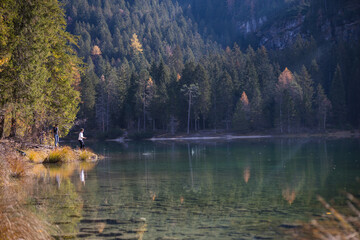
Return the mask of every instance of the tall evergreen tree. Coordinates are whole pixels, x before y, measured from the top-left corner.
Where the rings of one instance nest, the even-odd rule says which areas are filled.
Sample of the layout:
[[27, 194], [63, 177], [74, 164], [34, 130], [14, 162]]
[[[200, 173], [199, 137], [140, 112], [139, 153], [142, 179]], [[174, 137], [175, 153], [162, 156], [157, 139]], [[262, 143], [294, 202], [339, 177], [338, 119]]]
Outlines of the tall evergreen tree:
[[239, 130], [244, 132], [249, 130], [250, 116], [250, 106], [248, 98], [245, 92], [243, 92], [241, 97], [238, 101], [236, 105], [236, 106], [232, 122], [233, 124], [234, 129]]
[[313, 100], [314, 92], [313, 83], [312, 79], [305, 66], [303, 64], [301, 71], [299, 75], [296, 74], [296, 78], [302, 90], [303, 95], [302, 97], [301, 116], [303, 123], [309, 127], [311, 127], [313, 123], [314, 119], [313, 115]]
[[221, 101], [219, 101], [218, 108], [221, 114], [220, 116], [222, 116], [222, 120], [225, 124], [225, 128], [228, 130], [229, 129], [232, 117], [233, 105], [233, 91], [234, 93], [233, 83], [231, 77], [228, 72], [224, 71], [221, 78], [221, 83], [222, 87], [220, 89], [219, 96], [220, 94]]
[[332, 105], [332, 111], [333, 115], [332, 117], [335, 125], [339, 127], [343, 127], [344, 126], [344, 122], [346, 118], [346, 109], [345, 96], [345, 92], [344, 85], [342, 77], [341, 69], [339, 65], [337, 65], [336, 68], [332, 82], [330, 92], [330, 98]]
[[168, 68], [162, 60], [161, 60], [158, 66], [151, 70], [150, 74], [153, 78], [155, 85], [155, 94], [153, 98], [152, 105], [152, 114], [153, 118], [158, 120], [162, 129], [166, 128], [166, 123], [169, 116], [169, 112], [168, 103], [169, 99], [168, 92], [168, 85], [170, 81], [170, 73]]
[[327, 118], [329, 112], [331, 108], [331, 103], [325, 94], [321, 84], [318, 84], [316, 98], [317, 114], [318, 126], [324, 130], [326, 130], [326, 126]]
[[283, 133], [285, 128], [285, 122], [286, 124], [288, 134], [291, 130], [291, 126], [298, 114], [297, 109], [298, 111], [298, 103], [300, 99], [301, 101], [302, 96], [302, 92], [301, 88], [296, 81], [294, 76], [289, 69], [285, 68], [285, 70], [280, 74], [278, 82], [276, 86], [276, 98], [278, 103], [279, 113], [279, 124], [281, 133]]
[[190, 130], [191, 111], [191, 105], [192, 105], [199, 94], [199, 86], [196, 84], [190, 84], [189, 86], [185, 84], [184, 84], [181, 89], [181, 93], [182, 91], [184, 95], [187, 96], [188, 105], [187, 116], [188, 114], [187, 121], [187, 134], [189, 134]]
[[[80, 100], [78, 90], [80, 61], [76, 56], [72, 47], [76, 42], [74, 37], [65, 31], [66, 25], [63, 11], [56, 0], [46, 1], [39, 0], [35, 2], [27, 1], [18, 2], [12, 11], [22, 12], [17, 17], [13, 19], [13, 31], [14, 41], [11, 49], [9, 63], [1, 72], [1, 86], [7, 86], [1, 90], [5, 92], [8, 97], [7, 101], [11, 106], [11, 125], [10, 136], [15, 136], [17, 132], [18, 123], [21, 122], [31, 126], [31, 133], [34, 137], [39, 135], [41, 131], [45, 131], [50, 124], [58, 123], [63, 134], [67, 133], [72, 125], [78, 111], [77, 107]], [[30, 134], [29, 131], [24, 134]]]
[[[201, 115], [203, 122], [203, 130], [205, 127], [205, 121], [208, 116], [209, 111], [211, 102], [210, 101], [210, 84], [208, 75], [206, 71], [203, 66], [199, 64], [195, 69], [194, 75], [195, 83], [198, 84], [199, 88], [199, 93], [200, 95], [195, 108], [195, 113], [196, 115], [201, 114]], [[196, 121], [195, 124], [195, 128], [197, 131], [198, 127]]]

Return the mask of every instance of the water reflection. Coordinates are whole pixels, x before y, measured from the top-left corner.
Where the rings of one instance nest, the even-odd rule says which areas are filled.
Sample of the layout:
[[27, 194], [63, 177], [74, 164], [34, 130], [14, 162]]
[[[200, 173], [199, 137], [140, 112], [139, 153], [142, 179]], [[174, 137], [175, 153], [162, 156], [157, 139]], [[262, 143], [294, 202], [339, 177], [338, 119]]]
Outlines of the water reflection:
[[84, 171], [85, 170], [81, 169], [80, 174], [80, 180], [85, 186], [85, 176]]
[[246, 166], [243, 173], [245, 183], [249, 183], [248, 182], [250, 178], [250, 174], [251, 176], [250, 171], [250, 167], [248, 166]]
[[360, 151], [356, 140], [337, 141], [280, 139], [281, 140], [259, 140], [230, 142], [190, 143], [130, 143], [125, 147], [114, 143], [98, 144], [93, 147], [96, 151], [106, 153], [107, 158], [96, 166], [84, 164], [71, 166], [44, 167], [37, 170], [39, 178], [49, 183], [46, 188], [52, 188], [41, 192], [46, 195], [48, 203], [55, 209], [67, 208], [79, 214], [78, 218], [53, 216], [53, 223], [66, 222], [59, 225], [64, 232], [73, 234], [80, 238], [99, 238], [103, 239], [121, 237], [141, 239], [171, 238], [218, 239], [227, 239], [240, 238], [245, 239], [262, 238], [287, 239], [281, 233], [280, 225], [308, 219], [315, 213], [321, 213], [321, 209], [314, 196], [319, 194], [329, 199], [339, 196], [339, 189], [358, 189], [352, 182], [358, 174]]
[[[38, 182], [34, 190], [33, 195], [38, 202], [40, 198], [41, 204], [46, 210], [45, 220], [58, 228], [54, 229], [52, 235], [61, 238], [71, 238], [78, 235], [79, 230], [78, 226], [83, 215], [83, 200], [79, 194], [79, 189], [76, 185], [85, 185], [86, 172], [91, 170], [97, 165], [94, 163], [80, 162], [82, 163], [72, 163], [57, 165], [50, 164], [46, 165], [39, 164], [34, 166], [33, 171]], [[80, 177], [73, 178], [78, 175]], [[52, 183], [55, 183], [55, 188]]]

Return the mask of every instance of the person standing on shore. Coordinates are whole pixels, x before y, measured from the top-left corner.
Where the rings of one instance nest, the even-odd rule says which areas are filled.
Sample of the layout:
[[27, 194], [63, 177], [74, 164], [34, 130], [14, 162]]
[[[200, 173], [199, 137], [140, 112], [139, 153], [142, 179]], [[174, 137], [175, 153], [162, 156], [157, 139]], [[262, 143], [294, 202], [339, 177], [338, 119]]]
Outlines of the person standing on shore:
[[83, 136], [84, 129], [82, 128], [81, 127], [78, 139], [80, 146], [80, 150], [83, 150], [85, 145], [83, 139], [85, 139], [87, 138]]
[[55, 141], [55, 149], [59, 144], [59, 131], [58, 124], [55, 124], [55, 126], [53, 128], [54, 137]]

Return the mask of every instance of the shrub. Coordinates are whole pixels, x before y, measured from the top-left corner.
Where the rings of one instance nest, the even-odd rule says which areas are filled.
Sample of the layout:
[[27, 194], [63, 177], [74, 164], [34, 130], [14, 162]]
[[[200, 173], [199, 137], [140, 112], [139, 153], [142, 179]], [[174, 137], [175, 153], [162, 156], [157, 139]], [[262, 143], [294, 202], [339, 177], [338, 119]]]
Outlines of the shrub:
[[10, 171], [10, 176], [16, 178], [20, 178], [25, 176], [26, 174], [26, 165], [20, 158], [16, 157], [12, 157], [7, 159], [9, 165]]
[[47, 163], [51, 163], [66, 162], [70, 162], [76, 160], [76, 157], [72, 149], [71, 148], [66, 146], [66, 147], [56, 149], [50, 152], [48, 157], [47, 158], [44, 162]]
[[42, 163], [46, 158], [46, 153], [42, 151], [29, 150], [25, 152], [29, 160], [35, 163]]
[[89, 150], [85, 149], [87, 150], [80, 151], [79, 155], [79, 159], [83, 161], [94, 160], [92, 159], [96, 160], [97, 158], [96, 154], [95, 154]]

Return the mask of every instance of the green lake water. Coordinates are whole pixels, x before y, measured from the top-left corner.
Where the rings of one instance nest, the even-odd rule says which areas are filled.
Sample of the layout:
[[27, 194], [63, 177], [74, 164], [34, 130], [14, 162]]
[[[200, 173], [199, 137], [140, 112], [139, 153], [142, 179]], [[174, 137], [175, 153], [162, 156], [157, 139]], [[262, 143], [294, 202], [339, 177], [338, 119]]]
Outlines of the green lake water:
[[45, 167], [47, 174], [39, 173], [39, 183], [33, 193], [41, 198], [30, 200], [35, 205], [46, 205], [46, 213], [44, 218], [63, 232], [56, 235], [83, 239], [293, 239], [285, 232], [290, 228], [298, 227], [299, 223], [308, 221], [327, 212], [315, 198], [320, 195], [339, 208], [346, 205], [344, 191], [359, 195], [360, 159], [360, 139], [327, 140], [319, 139], [255, 139], [250, 140], [194, 142], [130, 142], [123, 144], [113, 142], [95, 143], [87, 143], [94, 151], [106, 157], [94, 166], [85, 164], [73, 166]]

